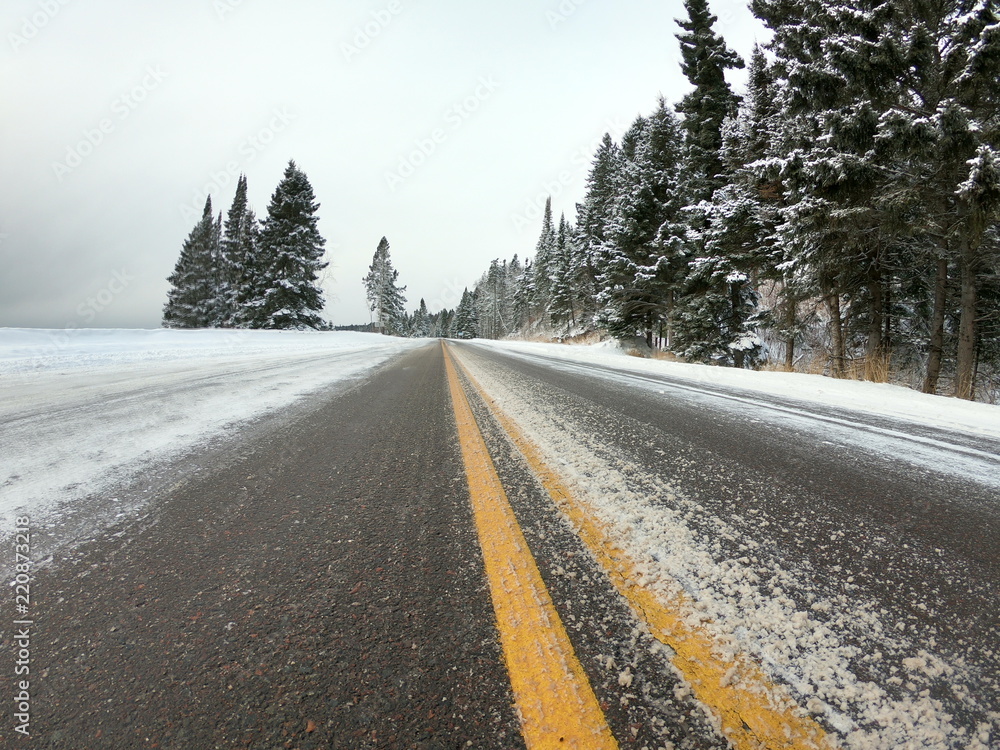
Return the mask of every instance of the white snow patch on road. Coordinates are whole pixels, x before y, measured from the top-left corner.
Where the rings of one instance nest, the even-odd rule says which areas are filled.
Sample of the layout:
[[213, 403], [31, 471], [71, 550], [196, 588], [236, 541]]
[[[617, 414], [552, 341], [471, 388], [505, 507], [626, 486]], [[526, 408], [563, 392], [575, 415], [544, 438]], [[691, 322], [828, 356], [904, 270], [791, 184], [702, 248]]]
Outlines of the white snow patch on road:
[[367, 334], [332, 332], [203, 330], [199, 331], [82, 329], [72, 330], [0, 329], [0, 382], [4, 394], [0, 408], [0, 529], [12, 530], [14, 516], [29, 515], [36, 526], [53, 522], [61, 511], [111, 485], [137, 475], [248, 421], [282, 408], [313, 392], [361, 376], [399, 352], [427, 343]]

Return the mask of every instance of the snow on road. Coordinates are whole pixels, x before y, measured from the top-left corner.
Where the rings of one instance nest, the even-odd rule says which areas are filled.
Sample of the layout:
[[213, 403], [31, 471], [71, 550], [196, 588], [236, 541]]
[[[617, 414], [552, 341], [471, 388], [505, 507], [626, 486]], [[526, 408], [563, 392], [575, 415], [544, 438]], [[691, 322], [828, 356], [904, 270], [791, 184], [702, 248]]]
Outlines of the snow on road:
[[290, 405], [307, 394], [360, 377], [393, 355], [426, 342], [344, 332], [121, 330], [80, 330], [0, 329], [0, 382], [3, 394], [0, 410], [0, 529], [12, 529], [15, 515], [29, 515], [35, 525], [53, 526], [87, 497], [149, 471], [187, 451], [205, 446], [240, 424]]
[[663, 394], [682, 391], [682, 398], [714, 410], [722, 409], [798, 431], [819, 433], [827, 443], [860, 448], [921, 467], [1000, 489], [1000, 407], [918, 392], [901, 386], [838, 379], [798, 373], [761, 372], [638, 358], [606, 345], [578, 346], [509, 341], [485, 342], [477, 344], [586, 375], [602, 377]]
[[[574, 374], [611, 379], [623, 386], [670, 393], [670, 382], [691, 385], [682, 396], [708, 408], [735, 408], [754, 413], [773, 412], [772, 398], [780, 397], [778, 412], [760, 418], [787, 419], [781, 410], [789, 399], [803, 405], [800, 423], [810, 408], [842, 410], [848, 424], [851, 410], [921, 429], [953, 431], [958, 450], [977, 451], [961, 441], [962, 434], [995, 447], [1000, 433], [1000, 408], [923, 395], [901, 388], [778, 373], [757, 373], [635, 359], [597, 348], [506, 342], [477, 342], [462, 359], [501, 409], [531, 437], [644, 571], [644, 583], [669, 600], [679, 585], [700, 608], [690, 616], [713, 634], [721, 651], [746, 652], [777, 680], [789, 687], [801, 706], [836, 730], [845, 749], [918, 748], [988, 750], [1000, 735], [996, 698], [1000, 683], [994, 655], [975, 642], [952, 651], [935, 642], [936, 622], [947, 614], [935, 612], [918, 579], [908, 593], [923, 619], [915, 624], [855, 583], [852, 566], [876, 556], [917, 553], [884, 549], [873, 538], [849, 529], [833, 532], [845, 554], [841, 565], [822, 568], [806, 554], [785, 554], [768, 528], [798, 528], [806, 551], [835, 543], [817, 536], [825, 524], [812, 509], [787, 507], [784, 516], [769, 514], [765, 506], [721, 500], [715, 507], [689, 492], [666, 456], [659, 470], [639, 464], [629, 452], [614, 447], [608, 432], [628, 432], [595, 404], [582, 405], [475, 354], [476, 349], [499, 350]], [[969, 460], [993, 467], [993, 477], [983, 476], [983, 466], [968, 469], [974, 479], [997, 482], [997, 454], [984, 450]], [[832, 424], [819, 421], [818, 445], [831, 436]], [[961, 564], [951, 573], [961, 582]], [[882, 449], [895, 449], [881, 436]], [[710, 395], [718, 387], [734, 389]]]

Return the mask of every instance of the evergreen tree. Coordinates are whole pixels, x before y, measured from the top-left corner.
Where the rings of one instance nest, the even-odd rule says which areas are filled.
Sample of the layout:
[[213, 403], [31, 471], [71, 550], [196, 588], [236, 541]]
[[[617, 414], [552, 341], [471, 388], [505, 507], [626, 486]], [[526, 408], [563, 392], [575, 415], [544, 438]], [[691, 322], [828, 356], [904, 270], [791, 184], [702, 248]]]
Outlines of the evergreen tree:
[[533, 268], [531, 292], [531, 305], [534, 311], [538, 316], [547, 317], [552, 295], [552, 285], [551, 274], [556, 252], [556, 232], [553, 220], [551, 196], [546, 201], [543, 218], [543, 225], [536, 248]]
[[550, 317], [553, 325], [564, 325], [575, 326], [576, 281], [581, 274], [576, 265], [580, 255], [574, 251], [572, 230], [566, 219], [562, 213], [556, 235], [555, 248], [550, 273], [552, 296], [550, 306]]
[[726, 45], [724, 40], [716, 34], [713, 28], [718, 19], [710, 13], [707, 0], [685, 0], [684, 5], [689, 18], [676, 21], [684, 32], [675, 36], [680, 43], [682, 59], [682, 72], [694, 88], [676, 107], [683, 116], [682, 121], [687, 152], [686, 165], [688, 199], [692, 205], [710, 198], [713, 192], [726, 181], [720, 179], [724, 169], [721, 159], [722, 141], [722, 124], [726, 118], [735, 114], [738, 99], [732, 92], [725, 78], [725, 70], [744, 67], [742, 59]]
[[272, 196], [259, 238], [260, 269], [256, 293], [251, 303], [248, 317], [252, 327], [275, 329], [321, 329], [324, 325], [319, 315], [324, 305], [323, 295], [318, 283], [318, 273], [329, 264], [323, 261], [325, 241], [318, 231], [318, 208], [313, 189], [305, 174], [290, 160], [282, 179]]
[[478, 337], [478, 323], [476, 297], [466, 288], [463, 292], [462, 298], [451, 321], [449, 337], [459, 339], [472, 339]]
[[216, 294], [216, 280], [215, 263], [218, 252], [218, 242], [217, 223], [213, 217], [211, 196], [206, 199], [202, 218], [193, 229], [184, 243], [174, 271], [168, 279], [172, 287], [168, 294], [168, 299], [163, 311], [163, 326], [171, 328], [199, 328], [211, 326], [214, 321]]
[[[743, 68], [743, 61], [713, 29], [718, 19], [709, 12], [707, 0], [685, 0], [688, 19], [676, 21], [684, 31], [677, 35], [682, 55], [682, 71], [694, 88], [676, 107], [682, 115], [685, 150], [683, 189], [687, 203], [684, 222], [687, 226], [685, 242], [688, 269], [685, 284], [675, 284], [682, 295], [672, 313], [672, 345], [687, 356], [698, 359], [721, 359], [726, 362], [742, 364], [747, 350], [755, 348], [755, 339], [745, 328], [745, 306], [756, 298], [746, 290], [748, 278], [744, 272], [732, 268], [723, 234], [717, 233], [712, 248], [707, 246], [712, 197], [732, 182], [723, 160], [723, 124], [736, 114], [738, 101], [725, 79], [727, 69]], [[728, 203], [728, 196], [721, 196], [719, 201]]]
[[367, 275], [363, 280], [370, 309], [375, 315], [376, 328], [387, 335], [401, 335], [405, 330], [404, 324], [405, 314], [405, 298], [403, 294], [405, 287], [398, 286], [398, 272], [392, 265], [387, 238], [382, 237], [375, 252]]
[[608, 229], [612, 220], [618, 195], [618, 189], [623, 163], [620, 149], [609, 134], [605, 134], [594, 158], [592, 168], [588, 175], [586, 195], [583, 202], [577, 205], [577, 241], [573, 248], [576, 254], [573, 264], [578, 271], [576, 279], [576, 297], [579, 302], [583, 319], [588, 323], [593, 322], [598, 309], [598, 273], [604, 262], [608, 240]]
[[419, 308], [413, 313], [412, 336], [420, 338], [429, 336], [431, 328], [431, 321], [425, 301], [421, 297]]
[[266, 269], [261, 265], [260, 248], [260, 224], [253, 209], [247, 208], [244, 217], [240, 223], [235, 245], [227, 249], [227, 265], [232, 286], [228, 290], [228, 318], [225, 325], [236, 328], [248, 328], [253, 326], [257, 311], [256, 305], [261, 303], [264, 298], [263, 281]]
[[253, 256], [246, 256], [247, 236], [253, 231], [249, 225], [252, 214], [248, 204], [246, 175], [240, 175], [233, 202], [226, 217], [219, 249], [217, 319], [220, 326], [230, 327], [235, 325], [238, 317], [236, 306], [244, 279], [246, 262], [253, 262]]
[[662, 98], [658, 108], [648, 119], [639, 117], [624, 137], [621, 150], [623, 161], [619, 183], [619, 193], [603, 247], [599, 284], [600, 318], [613, 335], [624, 337], [641, 333], [651, 348], [667, 315], [671, 291], [677, 283], [683, 264], [683, 228], [679, 223], [683, 199], [679, 180], [682, 140], [678, 122]]

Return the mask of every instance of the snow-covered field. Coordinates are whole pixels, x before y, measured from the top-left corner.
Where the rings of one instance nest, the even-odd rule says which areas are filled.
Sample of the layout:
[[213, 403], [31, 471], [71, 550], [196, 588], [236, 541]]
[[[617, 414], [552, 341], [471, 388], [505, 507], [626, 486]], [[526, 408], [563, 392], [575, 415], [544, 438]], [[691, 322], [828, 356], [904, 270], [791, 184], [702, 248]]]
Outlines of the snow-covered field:
[[83, 498], [140, 475], [183, 453], [210, 443], [238, 425], [288, 405], [308, 394], [359, 378], [393, 355], [426, 342], [347, 332], [209, 331], [80, 329], [76, 330], [0, 329], [0, 426], [0, 529], [12, 529], [15, 515], [28, 515], [35, 526], [55, 527]]

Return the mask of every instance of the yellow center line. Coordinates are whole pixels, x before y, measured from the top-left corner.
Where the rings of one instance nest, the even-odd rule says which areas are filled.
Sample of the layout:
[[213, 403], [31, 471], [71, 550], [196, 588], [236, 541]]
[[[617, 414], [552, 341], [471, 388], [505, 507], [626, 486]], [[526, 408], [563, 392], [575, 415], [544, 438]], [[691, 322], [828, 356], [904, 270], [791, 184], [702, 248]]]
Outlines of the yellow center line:
[[507, 498], [474, 417], [450, 356], [442, 343], [449, 384], [478, 533], [505, 659], [526, 745], [530, 750], [554, 748], [576, 748], [580, 750], [616, 750], [618, 746], [553, 604]]
[[694, 600], [680, 589], [668, 601], [637, 583], [642, 577], [636, 562], [614, 542], [609, 529], [599, 521], [590, 505], [573, 495], [563, 480], [546, 462], [541, 451], [489, 397], [463, 364], [458, 362], [469, 382], [482, 398], [495, 418], [521, 453], [555, 504], [573, 525], [582, 540], [603, 568], [612, 583], [655, 637], [674, 651], [673, 663], [689, 683], [696, 698], [709, 707], [720, 721], [723, 734], [737, 750], [834, 750], [836, 746], [824, 730], [793, 701], [785, 689], [773, 683], [749, 656], [725, 657], [726, 650], [703, 628], [691, 624], [691, 616], [698, 612]]

